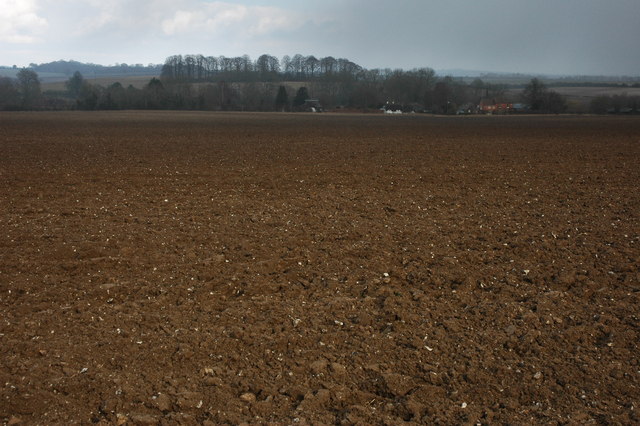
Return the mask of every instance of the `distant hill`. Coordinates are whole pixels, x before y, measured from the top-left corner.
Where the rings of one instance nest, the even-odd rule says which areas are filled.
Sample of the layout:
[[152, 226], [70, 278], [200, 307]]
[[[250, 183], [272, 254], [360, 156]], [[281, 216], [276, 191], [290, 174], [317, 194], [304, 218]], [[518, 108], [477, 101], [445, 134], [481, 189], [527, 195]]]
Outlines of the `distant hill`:
[[451, 76], [457, 78], [462, 78], [465, 82], [470, 82], [477, 78], [491, 84], [498, 84], [516, 87], [525, 85], [533, 78], [538, 78], [542, 80], [551, 87], [591, 86], [606, 87], [618, 87], [622, 85], [627, 85], [632, 86], [640, 83], [640, 76], [588, 75], [529, 74], [525, 73], [501, 72], [460, 69], [437, 69], [436, 74], [443, 76]]
[[[117, 77], [146, 76], [159, 76], [162, 68], [162, 64], [156, 64], [144, 65], [140, 64], [130, 65], [125, 63], [113, 65], [103, 65], [73, 61], [58, 60], [53, 62], [38, 64], [33, 63], [28, 67], [38, 73], [40, 79], [44, 82], [52, 82], [66, 80], [78, 71], [86, 78]], [[21, 68], [14, 68], [4, 67], [0, 69], [0, 76], [14, 77]]]

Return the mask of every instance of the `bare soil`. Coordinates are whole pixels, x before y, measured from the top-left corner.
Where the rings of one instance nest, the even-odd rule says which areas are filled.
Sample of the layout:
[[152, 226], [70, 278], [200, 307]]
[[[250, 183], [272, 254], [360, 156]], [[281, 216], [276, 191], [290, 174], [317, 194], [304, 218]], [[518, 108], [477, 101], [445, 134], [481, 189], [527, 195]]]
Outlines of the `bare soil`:
[[639, 328], [640, 269], [640, 119], [631, 117], [431, 117], [419, 116], [106, 112], [102, 113], [4, 113], [0, 115], [0, 422], [11, 424], [227, 424], [275, 422], [289, 424], [424, 424], [637, 423], [640, 399]]

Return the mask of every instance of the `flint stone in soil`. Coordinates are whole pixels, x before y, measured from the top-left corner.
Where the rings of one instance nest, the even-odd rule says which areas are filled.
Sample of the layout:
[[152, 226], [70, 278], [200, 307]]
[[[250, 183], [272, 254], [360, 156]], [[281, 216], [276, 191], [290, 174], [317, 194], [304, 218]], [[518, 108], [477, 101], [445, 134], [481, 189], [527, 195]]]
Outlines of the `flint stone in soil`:
[[252, 393], [245, 393], [241, 395], [240, 394], [240, 399], [243, 401], [251, 403], [256, 401], [256, 395]]
[[146, 414], [132, 414], [129, 419], [133, 425], [157, 425], [159, 420], [158, 417]]
[[100, 284], [100, 288], [106, 290], [112, 289], [113, 288], [119, 285], [115, 283], [106, 283], [101, 285]]
[[209, 386], [221, 386], [225, 383], [224, 382], [221, 378], [217, 377], [212, 377], [208, 376], [203, 379], [203, 381], [204, 385]]

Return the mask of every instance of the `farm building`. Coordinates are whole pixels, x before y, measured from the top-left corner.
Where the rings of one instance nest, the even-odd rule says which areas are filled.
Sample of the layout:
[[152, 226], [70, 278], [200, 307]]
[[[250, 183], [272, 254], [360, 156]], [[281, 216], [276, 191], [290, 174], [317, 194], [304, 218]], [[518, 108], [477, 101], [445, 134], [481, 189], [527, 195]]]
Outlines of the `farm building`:
[[304, 102], [303, 109], [304, 111], [313, 112], [322, 112], [323, 108], [318, 99], [306, 99]]
[[479, 107], [480, 112], [487, 114], [505, 114], [513, 112], [513, 104], [511, 103], [498, 102], [494, 99], [488, 100], [490, 99], [481, 99]]

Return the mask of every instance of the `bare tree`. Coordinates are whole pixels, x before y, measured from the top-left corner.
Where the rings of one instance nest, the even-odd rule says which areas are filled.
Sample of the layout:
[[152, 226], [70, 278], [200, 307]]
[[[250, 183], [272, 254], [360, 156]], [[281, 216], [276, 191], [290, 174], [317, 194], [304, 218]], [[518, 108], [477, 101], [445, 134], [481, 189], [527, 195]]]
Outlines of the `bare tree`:
[[279, 64], [279, 60], [275, 57], [267, 54], [263, 54], [257, 59], [256, 64], [256, 70], [258, 73], [261, 81], [272, 81], [277, 79], [277, 75], [280, 69]]
[[291, 64], [295, 79], [299, 79], [304, 78], [304, 57], [300, 54], [296, 54], [292, 57], [291, 62]]
[[331, 56], [329, 56], [321, 59], [320, 60], [320, 73], [325, 76], [330, 76], [335, 73], [335, 68], [336, 70], [337, 63], [336, 59]]
[[522, 98], [529, 106], [532, 111], [538, 111], [542, 110], [544, 102], [544, 98], [546, 90], [546, 86], [537, 78], [533, 78], [525, 88], [522, 94]]
[[14, 82], [11, 78], [7, 77], [0, 77], [0, 110], [9, 109], [17, 109], [20, 104], [20, 95], [18, 90]]
[[21, 99], [21, 106], [26, 109], [31, 109], [39, 105], [41, 98], [41, 86], [38, 74], [34, 71], [24, 68], [17, 73], [18, 87]]
[[281, 62], [282, 66], [282, 71], [285, 73], [284, 78], [286, 79], [290, 78], [291, 72], [292, 74], [292, 60], [290, 56], [286, 55], [282, 58]]
[[545, 85], [538, 79], [534, 77], [525, 88], [522, 94], [523, 100], [529, 104], [531, 110], [535, 112], [546, 112], [558, 114], [566, 111], [567, 107], [565, 98], [556, 92], [547, 89]]
[[306, 57], [304, 61], [305, 67], [308, 75], [312, 78], [316, 75], [317, 71], [319, 68], [319, 61], [315, 56], [311, 55], [307, 57]]
[[65, 84], [66, 88], [72, 98], [78, 98], [83, 85], [86, 83], [82, 75], [78, 70], [73, 75]]

